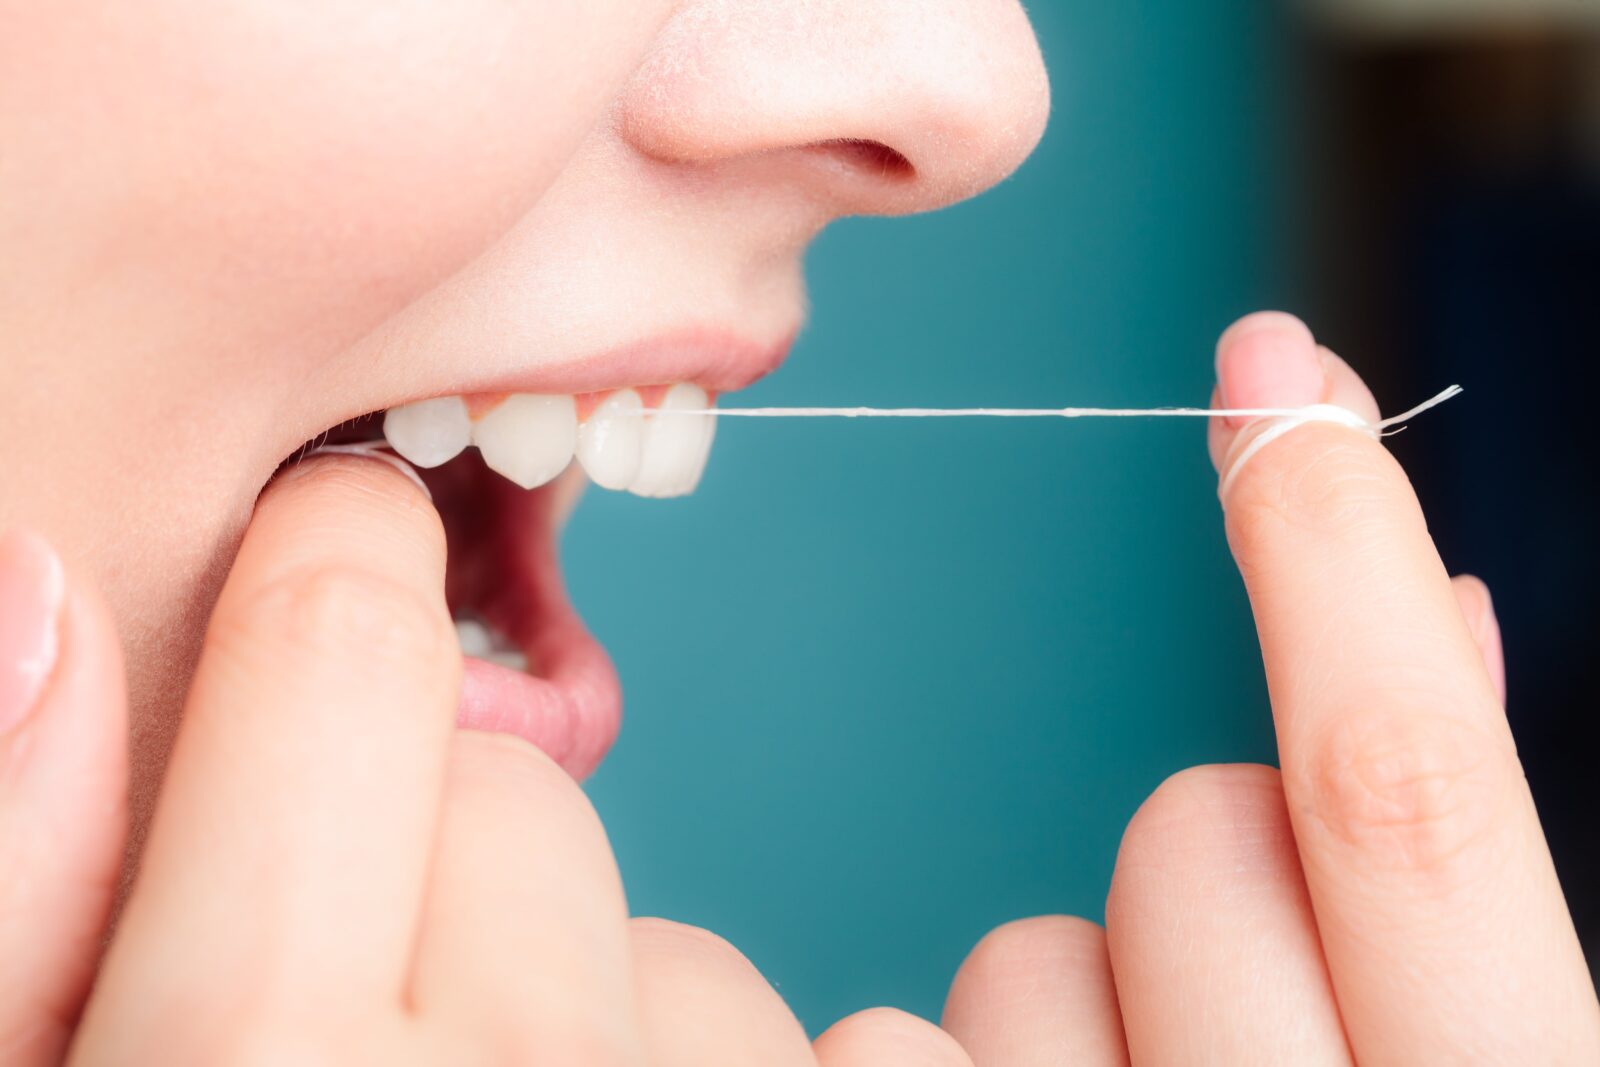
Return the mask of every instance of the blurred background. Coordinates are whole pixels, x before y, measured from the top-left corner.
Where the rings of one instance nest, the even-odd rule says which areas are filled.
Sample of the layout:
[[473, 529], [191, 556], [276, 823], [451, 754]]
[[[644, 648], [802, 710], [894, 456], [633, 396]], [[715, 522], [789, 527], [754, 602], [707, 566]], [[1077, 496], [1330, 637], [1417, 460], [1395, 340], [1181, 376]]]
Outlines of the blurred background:
[[[1460, 381], [1468, 392], [1392, 442], [1415, 477], [1447, 564], [1488, 580], [1506, 633], [1512, 724], [1592, 961], [1600, 952], [1600, 776], [1592, 772], [1597, 532], [1592, 404], [1600, 334], [1600, 4], [1593, 0], [1185, 0], [1141, 5], [1039, 0], [1029, 6], [1051, 68], [1056, 104], [1047, 140], [1017, 176], [979, 201], [922, 219], [845, 221], [824, 235], [810, 262], [815, 314], [788, 367], [745, 395], [752, 404], [1159, 405], [1206, 402], [1214, 338], [1235, 316], [1267, 306], [1294, 310], [1364, 374], [1390, 412]], [[575, 600], [616, 657], [628, 697], [623, 739], [590, 788], [616, 844], [634, 910], [708, 926], [732, 940], [775, 982], [814, 1034], [857, 1007], [889, 1003], [936, 1019], [952, 972], [983, 931], [1021, 915], [1066, 911], [1099, 919], [1121, 831], [1136, 807], [1167, 775], [1198, 762], [1274, 759], [1268, 708], [1246, 602], [1229, 560], [1198, 422], [725, 422], [701, 491], [679, 503], [594, 493], [575, 517], [565, 547]]]

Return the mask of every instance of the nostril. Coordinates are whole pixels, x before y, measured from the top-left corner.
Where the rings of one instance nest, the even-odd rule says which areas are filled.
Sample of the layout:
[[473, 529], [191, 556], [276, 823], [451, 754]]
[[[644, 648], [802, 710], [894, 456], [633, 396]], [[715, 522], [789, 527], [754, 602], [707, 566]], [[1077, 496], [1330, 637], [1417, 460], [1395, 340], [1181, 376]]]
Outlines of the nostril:
[[872, 176], [904, 182], [915, 177], [916, 169], [907, 157], [891, 147], [875, 140], [856, 138], [838, 138], [814, 142], [804, 147], [829, 154], [849, 166]]

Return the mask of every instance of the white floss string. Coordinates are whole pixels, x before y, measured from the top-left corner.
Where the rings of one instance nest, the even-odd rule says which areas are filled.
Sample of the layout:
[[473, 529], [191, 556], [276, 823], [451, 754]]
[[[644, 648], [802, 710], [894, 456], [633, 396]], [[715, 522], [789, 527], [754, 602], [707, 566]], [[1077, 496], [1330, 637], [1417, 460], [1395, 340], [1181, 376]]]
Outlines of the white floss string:
[[1309, 422], [1328, 422], [1346, 426], [1377, 438], [1396, 431], [1407, 421], [1463, 393], [1462, 387], [1454, 384], [1433, 397], [1396, 416], [1371, 424], [1351, 410], [1327, 403], [1295, 408], [1243, 408], [1217, 409], [1185, 407], [1140, 409], [1071, 407], [1055, 409], [959, 408], [783, 407], [721, 408], [685, 410], [659, 409], [638, 412], [652, 417], [664, 414], [727, 417], [778, 418], [926, 418], [977, 417], [994, 418], [1119, 418], [1174, 417], [1210, 418], [1229, 417], [1270, 418], [1277, 420], [1249, 439], [1242, 450], [1224, 465], [1226, 472], [1219, 486], [1219, 496], [1225, 496], [1235, 477], [1251, 457], [1274, 440]]
[[430, 490], [411, 463], [393, 452], [387, 441], [381, 439], [367, 442], [355, 442], [340, 444], [325, 444], [312, 449], [299, 458], [298, 463], [302, 463], [319, 455], [326, 454], [354, 455], [381, 461], [393, 467], [414, 483], [424, 494], [429, 501], [434, 500]]
[[[1329, 403], [1290, 408], [1110, 408], [1072, 407], [1049, 409], [961, 408], [771, 407], [687, 409], [639, 409], [632, 413], [640, 417], [679, 416], [773, 418], [1090, 418], [1229, 417], [1270, 418], [1276, 421], [1252, 437], [1228, 466], [1218, 493], [1225, 494], [1235, 475], [1264, 445], [1309, 422], [1327, 422], [1343, 425], [1377, 438], [1398, 431], [1402, 424], [1464, 392], [1460, 385], [1452, 385], [1433, 397], [1396, 416], [1369, 423], [1352, 411]], [[320, 446], [303, 459], [322, 453], [340, 453], [366, 456], [392, 463], [431, 496], [421, 478], [402, 460], [388, 454], [390, 446], [382, 440]]]
[[1050, 409], [960, 408], [777, 407], [686, 409], [640, 409], [637, 414], [648, 417], [664, 415], [775, 418], [952, 417], [1063, 418], [1121, 417], [1271, 417], [1304, 421], [1331, 421], [1377, 433], [1382, 433], [1460, 394], [1463, 388], [1453, 385], [1432, 398], [1399, 415], [1371, 424], [1346, 409], [1324, 404], [1294, 408], [1096, 408], [1074, 407]]

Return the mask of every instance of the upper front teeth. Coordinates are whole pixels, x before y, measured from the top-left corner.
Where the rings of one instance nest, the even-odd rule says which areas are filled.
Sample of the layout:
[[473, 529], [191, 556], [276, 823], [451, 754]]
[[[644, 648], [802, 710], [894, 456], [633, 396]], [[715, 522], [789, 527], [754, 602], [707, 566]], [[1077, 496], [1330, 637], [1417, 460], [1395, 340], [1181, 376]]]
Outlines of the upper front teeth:
[[573, 457], [577, 441], [576, 407], [573, 397], [514, 393], [479, 420], [473, 428], [473, 437], [486, 465], [526, 489], [531, 489], [551, 481], [565, 469]]
[[[384, 419], [384, 433], [393, 450], [420, 467], [435, 467], [458, 455], [469, 443], [477, 445], [487, 466], [529, 490], [555, 479], [575, 456], [592, 481], [605, 488], [626, 489], [643, 496], [666, 497], [688, 494], [697, 485], [707, 461], [716, 419], [687, 415], [653, 418], [637, 391], [623, 388], [605, 398], [580, 426], [573, 396], [512, 393], [474, 421], [461, 397], [434, 398], [391, 409]], [[682, 382], [667, 389], [659, 408], [689, 412], [714, 406], [705, 389]]]
[[421, 401], [389, 410], [384, 418], [384, 433], [391, 446], [414, 465], [425, 468], [437, 467], [455, 457], [471, 443], [472, 425], [465, 402], [461, 397], [440, 397]]
[[618, 490], [628, 489], [633, 483], [641, 465], [647, 426], [639, 414], [643, 407], [640, 395], [634, 389], [621, 389], [601, 403], [579, 429], [576, 456], [591, 481], [604, 488]]
[[[713, 439], [716, 420], [710, 416], [674, 416], [649, 419], [644, 430], [640, 468], [627, 488], [638, 495], [650, 497], [670, 497], [688, 494], [696, 487], [703, 471]], [[702, 410], [711, 406], [706, 392], [694, 384], [681, 383], [671, 387], [663, 398], [660, 407], [664, 410]]]

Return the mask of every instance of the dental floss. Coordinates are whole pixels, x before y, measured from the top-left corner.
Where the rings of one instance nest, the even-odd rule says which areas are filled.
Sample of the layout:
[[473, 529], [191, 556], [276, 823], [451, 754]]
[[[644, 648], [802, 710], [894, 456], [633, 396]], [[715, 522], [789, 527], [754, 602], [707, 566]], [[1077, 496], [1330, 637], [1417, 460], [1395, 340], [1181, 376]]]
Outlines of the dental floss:
[[[687, 409], [647, 409], [618, 413], [652, 417], [667, 415], [782, 418], [809, 417], [943, 417], [1080, 418], [1101, 417], [1185, 417], [1206, 418], [1239, 417], [1275, 419], [1275, 423], [1253, 437], [1231, 464], [1219, 487], [1219, 495], [1224, 495], [1245, 463], [1270, 442], [1309, 422], [1328, 422], [1342, 425], [1378, 438], [1399, 432], [1407, 421], [1458, 396], [1465, 390], [1454, 384], [1425, 401], [1399, 414], [1371, 424], [1353, 411], [1330, 403], [1291, 408], [1099, 408], [1071, 407], [1055, 409], [960, 408], [774, 407]], [[321, 446], [303, 458], [325, 453], [358, 455], [390, 463], [418, 485], [431, 501], [431, 492], [411, 465], [395, 454], [385, 439]]]
[[[1037, 418], [1138, 417], [1270, 417], [1306, 421], [1332, 421], [1380, 434], [1389, 429], [1460, 394], [1461, 386], [1453, 385], [1432, 398], [1400, 415], [1371, 424], [1345, 409], [1324, 404], [1295, 408], [1250, 408], [1216, 409], [1187, 407], [1171, 408], [1093, 408], [1073, 407], [1054, 409], [960, 408], [775, 407], [687, 409], [642, 409], [635, 414], [651, 417], [662, 415], [686, 416], [790, 418], [795, 417], [1004, 417]], [[1343, 414], [1335, 416], [1326, 413], [1331, 408]]]
[[982, 408], [934, 409], [930, 408], [808, 407], [766, 407], [644, 411], [639, 413], [731, 417], [785, 418], [790, 417], [915, 417], [1085, 418], [1090, 417], [1233, 417], [1272, 418], [1273, 422], [1254, 436], [1228, 465], [1219, 486], [1219, 497], [1225, 497], [1240, 469], [1267, 444], [1310, 422], [1325, 422], [1343, 425], [1377, 439], [1399, 431], [1403, 423], [1463, 393], [1463, 388], [1454, 384], [1433, 397], [1396, 416], [1370, 423], [1353, 411], [1333, 404], [1319, 404], [1296, 408], [1236, 408], [1232, 409], [1168, 408], [1139, 409], [1107, 408], [1016, 409]]
[[300, 463], [322, 454], [336, 454], [353, 455], [382, 461], [394, 467], [416, 484], [431, 502], [433, 498], [430, 490], [410, 463], [393, 453], [386, 441], [376, 440], [371, 442], [360, 442], [319, 446], [302, 457]]
[[1266, 425], [1264, 429], [1253, 437], [1237, 455], [1224, 460], [1225, 472], [1218, 486], [1218, 499], [1225, 499], [1235, 479], [1251, 458], [1269, 443], [1304, 425], [1313, 422], [1329, 422], [1349, 427], [1374, 438], [1381, 437], [1383, 423], [1373, 426], [1349, 409], [1330, 404], [1318, 404], [1303, 409], [1294, 416], [1280, 418]]

